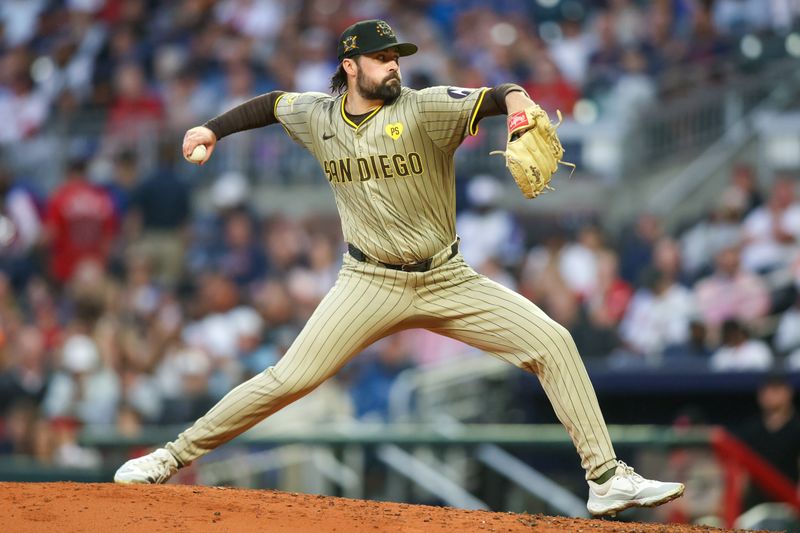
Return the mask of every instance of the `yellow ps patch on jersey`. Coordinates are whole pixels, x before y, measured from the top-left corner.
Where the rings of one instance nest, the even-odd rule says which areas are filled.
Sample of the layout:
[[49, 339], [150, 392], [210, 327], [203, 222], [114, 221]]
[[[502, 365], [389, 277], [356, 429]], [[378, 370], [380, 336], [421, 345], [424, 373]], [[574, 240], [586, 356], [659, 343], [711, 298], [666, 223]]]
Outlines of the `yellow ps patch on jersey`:
[[400, 137], [403, 132], [403, 127], [402, 123], [393, 123], [386, 125], [385, 130], [386, 134], [394, 140], [396, 140]]

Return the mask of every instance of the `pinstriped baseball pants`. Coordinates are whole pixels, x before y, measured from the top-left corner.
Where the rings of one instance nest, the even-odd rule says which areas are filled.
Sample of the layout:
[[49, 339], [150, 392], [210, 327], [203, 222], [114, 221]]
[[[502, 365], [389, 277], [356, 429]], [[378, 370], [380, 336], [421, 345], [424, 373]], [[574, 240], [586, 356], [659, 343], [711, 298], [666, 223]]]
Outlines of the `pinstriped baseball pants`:
[[307, 394], [333, 375], [351, 358], [379, 339], [403, 329], [424, 328], [469, 344], [537, 375], [558, 417], [573, 441], [588, 479], [597, 477], [615, 465], [615, 455], [594, 390], [570, 334], [529, 300], [475, 272], [463, 260], [461, 253], [440, 267], [421, 273], [396, 271], [360, 262], [346, 254], [336, 284], [324, 298], [290, 348], [277, 364], [234, 388], [207, 413], [166, 447], [185, 465], [230, 440], [280, 409]]

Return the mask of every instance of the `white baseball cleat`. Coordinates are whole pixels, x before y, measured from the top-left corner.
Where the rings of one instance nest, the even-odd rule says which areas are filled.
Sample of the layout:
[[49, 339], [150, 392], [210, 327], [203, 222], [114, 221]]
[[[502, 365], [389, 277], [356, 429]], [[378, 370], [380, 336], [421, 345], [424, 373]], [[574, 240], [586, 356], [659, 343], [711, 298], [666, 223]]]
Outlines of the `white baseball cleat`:
[[170, 477], [176, 473], [179, 467], [176, 459], [169, 451], [163, 448], [160, 448], [147, 455], [127, 461], [116, 472], [114, 476], [114, 482], [120, 484], [160, 484], [166, 482]]
[[623, 510], [633, 507], [654, 507], [680, 497], [683, 493], [685, 488], [683, 483], [667, 482], [645, 479], [622, 461], [619, 461], [614, 476], [601, 485], [589, 480], [588, 482], [590, 488], [587, 509], [593, 516], [612, 515]]

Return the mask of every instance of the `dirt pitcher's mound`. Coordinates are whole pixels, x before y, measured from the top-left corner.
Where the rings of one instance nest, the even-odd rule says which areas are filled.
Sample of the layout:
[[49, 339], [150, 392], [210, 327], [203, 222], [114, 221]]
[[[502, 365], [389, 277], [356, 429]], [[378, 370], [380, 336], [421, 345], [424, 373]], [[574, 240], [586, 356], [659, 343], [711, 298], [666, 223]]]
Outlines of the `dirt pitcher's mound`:
[[377, 502], [263, 490], [250, 490], [182, 485], [122, 486], [111, 484], [47, 483], [0, 483], [0, 506], [3, 510], [2, 530], [17, 533], [33, 532], [64, 533], [93, 531], [137, 533], [172, 532], [314, 532], [420, 532], [544, 532], [629, 533], [708, 532], [710, 528], [657, 524], [632, 524], [608, 521], [559, 518], [547, 516], [460, 510], [449, 508]]

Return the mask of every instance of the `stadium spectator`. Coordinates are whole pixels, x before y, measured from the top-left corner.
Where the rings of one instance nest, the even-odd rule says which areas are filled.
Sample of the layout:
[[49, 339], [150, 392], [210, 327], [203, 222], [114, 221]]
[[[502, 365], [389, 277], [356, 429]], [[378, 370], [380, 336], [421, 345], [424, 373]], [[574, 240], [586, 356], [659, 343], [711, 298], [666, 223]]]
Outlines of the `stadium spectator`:
[[116, 218], [124, 222], [133, 202], [133, 197], [140, 178], [140, 173], [137, 152], [129, 150], [125, 150], [115, 155], [111, 180], [105, 186], [111, 197], [114, 205]]
[[682, 264], [681, 250], [678, 242], [670, 237], [661, 237], [655, 244], [653, 252], [652, 264], [651, 269], [660, 273], [673, 282], [678, 283], [685, 286], [689, 285], [683, 273]]
[[[57, 305], [55, 291], [44, 278], [38, 276], [30, 278], [20, 298], [25, 300], [30, 322], [42, 333], [47, 351], [60, 346], [62, 340], [63, 325], [60, 320], [59, 310]], [[6, 305], [4, 301], [1, 309], [4, 325], [12, 321], [4, 315], [18, 311], [18, 306]], [[0, 275], [0, 280], [4, 279]]]
[[156, 378], [163, 401], [163, 409], [160, 420], [161, 423], [176, 423], [183, 422], [206, 411], [215, 402], [209, 390], [209, 381], [212, 370], [212, 365], [209, 356], [200, 349], [178, 344], [174, 344], [168, 348], [155, 371]]
[[614, 29], [614, 18], [609, 12], [600, 12], [593, 22], [596, 39], [595, 49], [589, 57], [585, 88], [587, 94], [597, 97], [603, 95], [609, 91], [617, 79], [621, 70], [623, 48], [620, 44]]
[[648, 65], [646, 57], [637, 48], [627, 48], [622, 54], [620, 66], [621, 70], [607, 96], [604, 107], [606, 117], [611, 117], [626, 130], [630, 130], [635, 124], [635, 120], [643, 113], [652, 108], [657, 96], [657, 87], [651, 76], [647, 72]]
[[336, 249], [329, 238], [321, 234], [309, 234], [308, 239], [307, 264], [298, 264], [289, 271], [286, 280], [287, 288], [297, 307], [305, 316], [309, 316], [319, 304], [335, 282], [340, 264], [339, 256], [335, 253]]
[[516, 280], [503, 265], [500, 258], [488, 257], [476, 271], [490, 279], [497, 282], [510, 289], [516, 291], [517, 287], [517, 282]]
[[694, 289], [699, 310], [705, 322], [715, 330], [726, 320], [736, 319], [748, 324], [766, 315], [770, 306], [769, 294], [763, 279], [741, 269], [739, 247], [728, 247], [716, 255], [716, 267], [713, 273], [697, 282]]
[[695, 311], [695, 303], [691, 291], [679, 284], [669, 275], [657, 270], [651, 270], [647, 276], [643, 286], [633, 296], [624, 319], [620, 325], [620, 332], [624, 341], [635, 353], [643, 355], [648, 359], [657, 361], [666, 346], [684, 342], [688, 339], [690, 318]]
[[662, 360], [665, 364], [670, 364], [674, 362], [687, 361], [707, 363], [712, 353], [708, 341], [708, 334], [707, 327], [699, 317], [695, 316], [689, 320], [689, 331], [688, 338], [685, 342], [674, 343], [669, 345], [664, 348]]
[[523, 294], [538, 305], [543, 306], [549, 292], [548, 288], [554, 283], [559, 286], [565, 285], [559, 269], [559, 257], [567, 243], [567, 237], [563, 229], [557, 227], [551, 229], [539, 243], [532, 247], [524, 259], [520, 274], [520, 287]]
[[[800, 480], [800, 419], [794, 406], [794, 388], [785, 375], [774, 371], [759, 386], [757, 396], [759, 415], [745, 422], [736, 432], [739, 438], [796, 486]], [[748, 509], [760, 503], [777, 501], [752, 481], [747, 486], [743, 500], [743, 509]]]
[[787, 266], [791, 260], [793, 248], [800, 238], [800, 204], [795, 197], [795, 181], [787, 177], [779, 177], [773, 185], [766, 205], [756, 208], [744, 219], [743, 226], [744, 246], [742, 250], [742, 267], [748, 271], [762, 273], [773, 269]]
[[130, 251], [126, 258], [124, 278], [125, 283], [121, 290], [126, 312], [130, 312], [134, 317], [145, 320], [157, 313], [163, 297], [163, 289], [153, 280], [152, 265], [147, 256]]
[[552, 117], [556, 117], [556, 112], [560, 110], [563, 116], [571, 116], [575, 104], [580, 97], [578, 89], [562, 76], [553, 60], [544, 56], [538, 59], [534, 65], [532, 78], [526, 83], [522, 84], [533, 100], [539, 105]]
[[250, 212], [250, 198], [251, 190], [249, 182], [243, 174], [233, 171], [227, 171], [216, 178], [209, 190], [210, 202], [213, 211], [206, 213], [194, 213], [190, 235], [190, 246], [187, 252], [187, 265], [190, 272], [197, 273], [216, 268], [216, 264], [224, 244], [225, 222], [227, 218], [238, 212], [250, 213], [254, 223], [257, 223], [256, 217]]
[[320, 91], [325, 91], [329, 84], [330, 72], [335, 71], [337, 64], [331, 60], [328, 53], [330, 43], [336, 38], [323, 28], [313, 28], [305, 31], [299, 37], [302, 48], [300, 55], [300, 60], [295, 73], [296, 85], [295, 89], [299, 92]]
[[225, 221], [223, 246], [218, 261], [218, 270], [234, 281], [242, 290], [258, 281], [263, 280], [267, 273], [268, 267], [267, 259], [256, 235], [252, 220], [248, 213], [241, 211], [230, 214]]
[[608, 251], [598, 256], [597, 267], [597, 285], [586, 303], [591, 321], [599, 326], [606, 327], [616, 327], [625, 315], [634, 292], [633, 287], [622, 279], [619, 274], [619, 262], [616, 252]]
[[0, 381], [4, 384], [0, 386], [5, 391], [0, 393], [0, 413], [10, 397], [15, 402], [28, 399], [36, 405], [41, 402], [49, 384], [51, 364], [44, 337], [38, 328], [31, 326], [23, 326], [17, 331], [15, 336], [11, 340], [11, 365], [8, 371], [4, 373]]
[[31, 275], [37, 271], [37, 265], [33, 257], [42, 235], [42, 217], [39, 201], [30, 189], [15, 179], [8, 168], [0, 165], [0, 268], [9, 278], [15, 288], [20, 289]]
[[636, 284], [640, 281], [639, 278], [651, 263], [654, 245], [663, 233], [660, 222], [655, 215], [648, 213], [641, 213], [637, 218], [632, 229], [627, 231], [623, 236], [620, 245], [620, 270], [622, 278], [629, 283]]
[[800, 297], [797, 297], [793, 306], [781, 315], [774, 337], [774, 344], [777, 352], [784, 355], [789, 355], [792, 361], [796, 360], [800, 363], [800, 321]]
[[561, 37], [550, 45], [551, 55], [559, 71], [563, 73], [564, 78], [575, 87], [583, 87], [590, 53], [592, 49], [593, 39], [590, 33], [584, 32], [580, 21], [572, 19], [565, 19], [560, 22], [561, 32]]
[[20, 70], [9, 75], [9, 79], [0, 87], [0, 116], [4, 117], [3, 128], [0, 128], [0, 144], [13, 145], [27, 139], [31, 139], [44, 125], [48, 115], [49, 107], [49, 102], [44, 94], [36, 90], [28, 72], [24, 70], [29, 66], [25, 63], [19, 66]]
[[577, 240], [566, 245], [559, 257], [559, 269], [561, 276], [569, 289], [582, 301], [589, 299], [598, 291], [599, 265], [602, 256], [610, 252], [605, 243], [601, 229], [592, 223], [579, 228]]
[[703, 218], [684, 232], [680, 237], [681, 245], [683, 271], [687, 274], [688, 279], [695, 280], [710, 274], [713, 269], [714, 259], [725, 249], [737, 246], [741, 239], [741, 224], [742, 216], [746, 208], [745, 199], [738, 190], [729, 188], [720, 197], [716, 204]]
[[107, 191], [90, 183], [87, 177], [87, 160], [77, 157], [71, 161], [67, 169], [63, 184], [54, 191], [48, 202], [45, 219], [45, 241], [50, 247], [50, 270], [55, 280], [61, 283], [67, 282], [82, 262], [95, 262], [105, 269], [109, 257], [118, 225], [114, 212], [113, 201]]
[[356, 417], [362, 419], [384, 421], [389, 421], [389, 391], [400, 373], [407, 369], [412, 368], [412, 359], [408, 339], [410, 335], [406, 331], [390, 336], [378, 343], [371, 351], [353, 365], [357, 368], [353, 372], [351, 391]]
[[145, 255], [152, 264], [155, 278], [164, 285], [172, 287], [179, 281], [183, 272], [186, 232], [191, 212], [189, 187], [172, 171], [173, 157], [169, 157], [165, 154], [160, 168], [134, 190], [131, 211], [138, 221], [137, 226], [141, 227], [141, 233], [135, 244], [138, 253]]
[[214, 7], [214, 15], [217, 21], [235, 31], [239, 34], [247, 36], [258, 41], [268, 41], [275, 37], [282, 28], [281, 23], [286, 17], [286, 8], [281, 1], [273, 0], [224, 0]]
[[45, 0], [17, 1], [3, 2], [0, 14], [4, 27], [3, 38], [7, 46], [15, 46], [24, 44], [32, 39], [35, 35], [37, 27], [37, 19], [47, 7], [48, 2]]
[[[168, 76], [161, 91], [164, 101], [165, 117], [164, 121], [172, 131], [182, 131], [194, 124], [201, 123], [212, 114], [216, 105], [216, 97], [207, 85], [203, 83], [192, 65], [175, 67], [179, 70]], [[178, 57], [177, 61], [184, 61]]]
[[721, 59], [729, 53], [730, 45], [727, 39], [720, 35], [713, 23], [711, 5], [704, 3], [699, 3], [691, 13], [691, 27], [686, 59], [690, 63], [704, 67], [708, 70], [705, 75], [715, 74], [725, 64]]
[[33, 456], [33, 440], [34, 426], [41, 417], [36, 403], [28, 399], [19, 398], [11, 405], [2, 409], [2, 424], [0, 424], [0, 455]]
[[771, 368], [773, 363], [773, 356], [769, 347], [765, 342], [751, 337], [745, 327], [735, 320], [726, 320], [722, 325], [721, 336], [722, 344], [711, 356], [710, 365], [711, 369], [717, 371], [738, 371], [767, 370]]
[[264, 336], [265, 322], [259, 313], [253, 308], [242, 306], [234, 310], [231, 317], [234, 329], [237, 333], [237, 357], [245, 372], [243, 379], [247, 379], [273, 365], [278, 361], [279, 356], [275, 347], [264, 342]]
[[728, 34], [738, 34], [750, 26], [762, 27], [765, 25], [767, 16], [769, 9], [764, 9], [764, 3], [757, 0], [719, 0], [714, 2], [712, 13], [715, 26], [719, 28], [721, 32]]
[[755, 209], [762, 206], [764, 202], [763, 196], [759, 188], [756, 172], [753, 166], [742, 162], [734, 163], [731, 175], [731, 180], [729, 188], [738, 191], [744, 198], [744, 215], [748, 215]]
[[265, 321], [266, 327], [263, 341], [265, 345], [275, 352], [277, 358], [282, 356], [289, 347], [291, 342], [299, 332], [303, 323], [297, 319], [297, 313], [287, 287], [279, 278], [269, 277], [257, 289], [253, 296], [254, 306]]
[[69, 468], [76, 468], [97, 469], [102, 465], [102, 457], [99, 451], [95, 449], [81, 446], [78, 442], [78, 436], [81, 425], [76, 419], [68, 417], [58, 417], [50, 420], [50, 430], [52, 437], [52, 461], [54, 465]]
[[494, 257], [505, 266], [517, 265], [522, 255], [522, 233], [518, 223], [510, 212], [499, 207], [498, 203], [503, 193], [502, 186], [494, 176], [486, 175], [473, 176], [467, 186], [467, 199], [470, 206], [458, 214], [456, 220], [457, 233], [462, 239], [460, 250], [466, 261], [479, 271], [485, 262]]
[[127, 62], [118, 67], [114, 75], [114, 95], [110, 104], [106, 129], [112, 143], [124, 147], [133, 147], [140, 138], [152, 135], [156, 131], [164, 113], [161, 101], [157, 94], [149, 88], [145, 72], [142, 66], [133, 62]]
[[118, 375], [104, 364], [95, 341], [87, 335], [78, 333], [70, 336], [65, 342], [61, 351], [60, 364], [53, 377], [43, 401], [44, 414], [51, 419], [68, 417], [87, 424], [114, 424], [120, 389]]
[[575, 294], [568, 290], [564, 286], [554, 285], [548, 289], [547, 299], [543, 303], [543, 307], [551, 317], [560, 321], [570, 332], [573, 337], [581, 357], [585, 359], [599, 359], [615, 352], [621, 343], [617, 329], [609, 324], [594, 320]]
[[686, 66], [684, 61], [687, 49], [685, 24], [681, 20], [682, 15], [681, 10], [675, 10], [669, 2], [659, 2], [652, 5], [645, 28], [646, 34], [643, 38], [643, 49], [647, 55], [651, 73], [659, 80], [659, 92], [661, 96], [677, 95], [686, 89], [687, 83], [691, 83], [688, 79]]
[[305, 262], [305, 257], [308, 246], [308, 235], [298, 221], [281, 215], [265, 220], [264, 230], [262, 234], [270, 263], [271, 275], [284, 278], [288, 276], [295, 264]]
[[[53, 51], [46, 64], [49, 68], [43, 72], [39, 71], [36, 81], [38, 90], [40, 90], [48, 102], [54, 102], [64, 95], [69, 94], [75, 101], [76, 105], [80, 105], [87, 101], [91, 95], [92, 81], [95, 57], [98, 52], [104, 37], [104, 31], [90, 23], [83, 31], [76, 27], [75, 35], [57, 37], [53, 46]], [[86, 18], [76, 14], [73, 19], [82, 25]]]

